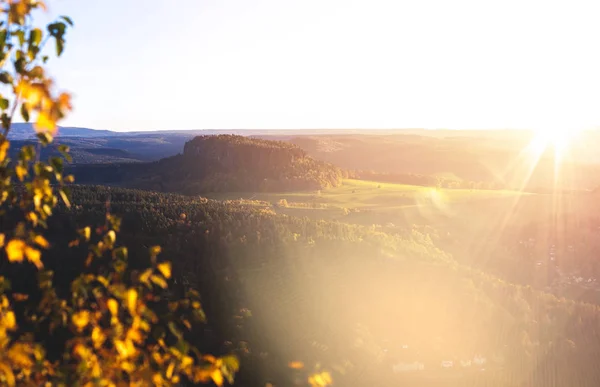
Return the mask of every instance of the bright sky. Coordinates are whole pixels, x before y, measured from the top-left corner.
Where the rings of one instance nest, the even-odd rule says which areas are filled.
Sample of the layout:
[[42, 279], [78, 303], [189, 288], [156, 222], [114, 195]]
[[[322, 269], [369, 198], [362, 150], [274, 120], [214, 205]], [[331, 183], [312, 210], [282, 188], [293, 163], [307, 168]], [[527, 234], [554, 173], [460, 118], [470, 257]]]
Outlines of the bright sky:
[[239, 128], [490, 128], [600, 125], [600, 1], [561, 1], [360, 0], [48, 0], [51, 14], [70, 14], [77, 25], [68, 34], [65, 56], [50, 65], [58, 84], [74, 93], [76, 110], [63, 125], [119, 130]]

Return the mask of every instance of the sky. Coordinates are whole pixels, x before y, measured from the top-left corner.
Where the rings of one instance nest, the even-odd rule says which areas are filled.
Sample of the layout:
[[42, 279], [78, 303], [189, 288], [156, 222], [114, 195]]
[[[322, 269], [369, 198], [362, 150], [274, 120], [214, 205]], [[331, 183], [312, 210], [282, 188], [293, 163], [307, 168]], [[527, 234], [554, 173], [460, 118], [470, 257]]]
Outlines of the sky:
[[584, 1], [382, 0], [48, 0], [48, 18], [64, 14], [72, 16], [76, 27], [68, 32], [65, 55], [50, 62], [50, 71], [59, 86], [73, 93], [75, 110], [61, 125], [117, 130], [339, 128], [578, 128], [600, 125], [600, 1]]

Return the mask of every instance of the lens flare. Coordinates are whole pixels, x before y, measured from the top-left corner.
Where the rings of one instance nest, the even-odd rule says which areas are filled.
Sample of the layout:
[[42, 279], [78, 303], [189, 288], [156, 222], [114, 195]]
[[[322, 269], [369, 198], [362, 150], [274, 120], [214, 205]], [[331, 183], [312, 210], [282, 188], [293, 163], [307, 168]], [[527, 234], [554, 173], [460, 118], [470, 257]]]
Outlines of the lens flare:
[[562, 161], [575, 139], [581, 131], [580, 129], [570, 128], [572, 129], [546, 127], [542, 129], [536, 129], [535, 131], [534, 137], [530, 145], [530, 150], [539, 157], [543, 153], [548, 150], [552, 150], [554, 152], [555, 160], [558, 164]]

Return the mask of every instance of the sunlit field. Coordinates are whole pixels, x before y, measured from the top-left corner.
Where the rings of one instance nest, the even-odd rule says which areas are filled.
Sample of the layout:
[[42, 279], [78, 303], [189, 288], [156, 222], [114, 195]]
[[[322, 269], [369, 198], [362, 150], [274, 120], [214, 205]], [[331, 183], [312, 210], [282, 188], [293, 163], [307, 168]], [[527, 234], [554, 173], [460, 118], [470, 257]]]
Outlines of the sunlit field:
[[241, 199], [249, 199], [277, 203], [284, 198], [288, 203], [288, 207], [295, 207], [294, 204], [298, 204], [302, 207], [309, 206], [312, 202], [325, 208], [332, 207], [359, 209], [386, 209], [403, 208], [413, 206], [437, 206], [441, 208], [455, 204], [473, 201], [500, 198], [508, 198], [518, 196], [528, 196], [533, 194], [515, 191], [503, 190], [457, 189], [449, 189], [359, 180], [348, 179], [343, 181], [342, 186], [309, 192], [261, 193], [206, 193], [207, 197], [224, 200]]

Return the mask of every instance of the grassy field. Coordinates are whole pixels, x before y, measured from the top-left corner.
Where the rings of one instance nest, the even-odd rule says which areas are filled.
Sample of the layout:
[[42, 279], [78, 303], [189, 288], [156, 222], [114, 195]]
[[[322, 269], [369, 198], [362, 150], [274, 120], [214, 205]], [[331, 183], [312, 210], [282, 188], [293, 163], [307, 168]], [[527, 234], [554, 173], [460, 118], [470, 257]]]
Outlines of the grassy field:
[[241, 199], [259, 201], [258, 205], [275, 205], [276, 211], [295, 216], [306, 216], [317, 219], [339, 220], [344, 222], [368, 225], [393, 223], [397, 225], [428, 222], [454, 215], [462, 209], [462, 205], [476, 202], [505, 201], [525, 196], [534, 195], [515, 191], [454, 189], [439, 189], [428, 187], [348, 179], [341, 186], [320, 191], [306, 192], [271, 193], [219, 193], [206, 195], [210, 198], [222, 200], [232, 200]]

